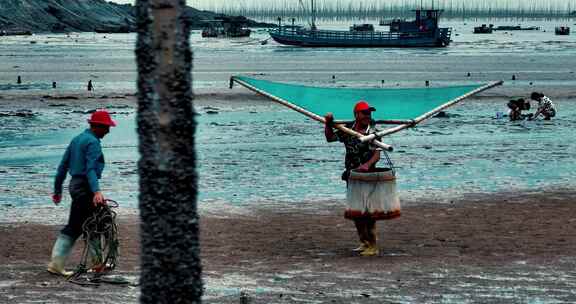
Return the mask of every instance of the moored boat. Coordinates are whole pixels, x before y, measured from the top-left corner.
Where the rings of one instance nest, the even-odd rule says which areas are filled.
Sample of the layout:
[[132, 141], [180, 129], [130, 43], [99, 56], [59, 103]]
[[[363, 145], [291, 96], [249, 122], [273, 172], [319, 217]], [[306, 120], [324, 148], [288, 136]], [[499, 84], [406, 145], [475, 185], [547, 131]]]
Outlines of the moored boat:
[[33, 35], [33, 33], [31, 31], [27, 30], [0, 30], [0, 36], [13, 36], [24, 35], [26, 36]]
[[507, 25], [505, 26], [498, 26], [493, 29], [493, 30], [498, 31], [528, 31], [539, 30], [540, 28], [536, 26], [533, 26], [523, 27], [519, 25], [513, 26]]
[[247, 19], [241, 16], [233, 17], [222, 16], [214, 18], [215, 20], [204, 21], [205, 24], [202, 30], [202, 37], [206, 38], [221, 37], [235, 38], [242, 37], [249, 37], [251, 33], [250, 29], [243, 27], [247, 24]]
[[555, 28], [555, 34], [558, 35], [569, 35], [570, 33], [570, 27], [566, 26], [560, 26]]
[[315, 22], [315, 11], [313, 1], [312, 2], [312, 16], [311, 25], [308, 29], [302, 26], [283, 26], [280, 22], [278, 27], [269, 31], [271, 38], [281, 44], [305, 47], [445, 47], [450, 44], [451, 28], [440, 28], [438, 22], [442, 10], [432, 9], [421, 9], [415, 10], [415, 20], [411, 21], [396, 21], [394, 26], [390, 25], [391, 31], [366, 31], [351, 29], [347, 31], [343, 30], [321, 30], [316, 27]]
[[486, 26], [486, 24], [482, 24], [482, 25], [478, 27], [474, 27], [474, 33], [477, 34], [491, 34], [493, 31], [494, 24], [490, 24], [489, 26]]

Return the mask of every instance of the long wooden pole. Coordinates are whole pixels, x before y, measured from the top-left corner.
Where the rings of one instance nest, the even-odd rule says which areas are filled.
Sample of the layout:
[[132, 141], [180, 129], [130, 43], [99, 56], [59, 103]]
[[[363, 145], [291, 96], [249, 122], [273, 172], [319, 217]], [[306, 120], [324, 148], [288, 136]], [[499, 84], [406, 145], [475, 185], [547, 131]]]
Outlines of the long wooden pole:
[[503, 81], [499, 81], [493, 82], [481, 87], [474, 90], [468, 93], [454, 99], [449, 102], [442, 105], [420, 116], [415, 119], [410, 123], [404, 124], [391, 128], [372, 134], [360, 137], [362, 138], [359, 139], [363, 142], [372, 140], [377, 137], [381, 137], [392, 134], [407, 128], [412, 127], [426, 119], [430, 118], [437, 113], [471, 96], [486, 90], [494, 87], [503, 84]]
[[[272, 95], [249, 84], [233, 76], [232, 75], [230, 82], [232, 85], [232, 82], [236, 82], [249, 89], [253, 91], [263, 95], [273, 100], [274, 101], [294, 110], [309, 117], [310, 118], [315, 120], [324, 124], [325, 120], [324, 117], [318, 115], [293, 104], [281, 98]], [[366, 137], [364, 135], [349, 128], [347, 128], [341, 124], [335, 124], [334, 127], [335, 128], [353, 136], [360, 138]], [[393, 147], [389, 145], [373, 139], [371, 141], [372, 144], [383, 149], [387, 151], [392, 151]]]

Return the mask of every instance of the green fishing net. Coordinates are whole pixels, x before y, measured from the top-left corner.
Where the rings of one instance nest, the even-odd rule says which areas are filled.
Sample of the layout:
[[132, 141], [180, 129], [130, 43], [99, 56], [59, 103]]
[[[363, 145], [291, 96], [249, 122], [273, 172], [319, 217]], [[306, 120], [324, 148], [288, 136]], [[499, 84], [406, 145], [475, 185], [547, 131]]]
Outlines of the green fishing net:
[[485, 84], [444, 87], [406, 88], [346, 88], [314, 87], [295, 84], [281, 83], [241, 76], [233, 77], [255, 88], [321, 116], [332, 111], [336, 120], [354, 121], [353, 107], [360, 100], [364, 100], [377, 109], [372, 115], [374, 120], [411, 120], [423, 115], [448, 102], [483, 86]]

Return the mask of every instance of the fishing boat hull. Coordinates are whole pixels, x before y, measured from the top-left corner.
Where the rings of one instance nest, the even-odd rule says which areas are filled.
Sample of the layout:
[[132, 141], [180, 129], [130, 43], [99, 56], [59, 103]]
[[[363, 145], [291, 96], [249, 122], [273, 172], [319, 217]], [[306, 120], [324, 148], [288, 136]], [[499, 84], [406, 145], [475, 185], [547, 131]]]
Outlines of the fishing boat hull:
[[570, 28], [568, 27], [562, 26], [560, 27], [556, 27], [555, 30], [555, 34], [558, 35], [570, 35]]
[[301, 28], [280, 28], [274, 29], [269, 32], [272, 39], [281, 44], [305, 47], [447, 47], [450, 43], [451, 28], [438, 28], [437, 30], [428, 32], [407, 32], [403, 33], [391, 32], [364, 32], [342, 31], [314, 30], [308, 30]]
[[491, 34], [493, 31], [493, 25], [491, 24], [488, 26], [485, 25], [487, 24], [482, 24], [482, 26], [476, 27], [474, 29], [473, 33], [476, 34]]

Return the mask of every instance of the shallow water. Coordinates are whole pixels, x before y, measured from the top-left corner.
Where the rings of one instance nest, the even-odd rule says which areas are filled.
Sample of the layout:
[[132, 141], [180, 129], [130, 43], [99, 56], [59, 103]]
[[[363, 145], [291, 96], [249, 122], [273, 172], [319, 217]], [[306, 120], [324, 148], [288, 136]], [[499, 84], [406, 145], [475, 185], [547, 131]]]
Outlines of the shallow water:
[[[281, 46], [273, 42], [261, 45], [267, 34], [259, 29], [250, 39], [228, 40], [202, 39], [197, 31], [191, 35], [195, 52], [194, 71], [194, 88], [246, 94], [246, 90], [238, 88], [228, 91], [228, 77], [234, 74], [265, 73], [265, 78], [319, 85], [342, 86], [381, 86], [384, 79], [384, 86], [422, 86], [425, 80], [431, 80], [433, 86], [507, 79], [516, 74], [518, 81], [505, 83], [494, 96], [470, 100], [449, 110], [450, 117], [433, 119], [418, 127], [388, 137], [384, 140], [397, 149], [390, 155], [397, 167], [401, 197], [414, 201], [425, 199], [446, 200], [468, 193], [476, 193], [574, 187], [576, 146], [574, 133], [576, 106], [572, 98], [554, 98], [559, 110], [556, 120], [515, 123], [495, 119], [496, 112], [505, 110], [506, 99], [495, 95], [513, 96], [518, 92], [528, 93], [535, 88], [552, 88], [549, 93], [569, 96], [576, 86], [576, 36], [554, 36], [553, 29], [557, 22], [527, 22], [522, 24], [543, 26], [547, 32], [497, 32], [491, 35], [473, 35], [472, 27], [484, 22], [449, 22], [457, 35], [451, 47], [440, 49], [310, 49]], [[340, 179], [343, 163], [343, 146], [324, 143], [322, 126], [282, 107], [259, 101], [250, 106], [223, 106], [217, 110], [218, 114], [207, 114], [207, 109], [198, 108], [197, 146], [199, 161], [201, 203], [207, 205], [225, 202], [237, 205], [259, 202], [303, 202], [327, 199], [343, 199], [345, 185]], [[2, 37], [0, 41], [0, 95], [10, 95], [20, 91], [46, 93], [82, 92], [90, 78], [94, 83], [97, 93], [134, 91], [136, 72], [133, 51], [135, 34], [95, 34], [83, 33], [69, 35], [37, 35], [30, 37]], [[0, 205], [26, 206], [45, 203], [50, 193], [54, 171], [69, 140], [82, 129], [86, 114], [68, 109], [55, 108], [38, 112], [32, 117], [0, 117]], [[104, 141], [107, 165], [102, 186], [111, 197], [129, 206], [137, 206], [137, 139], [133, 110], [122, 109], [117, 116], [120, 123]], [[18, 74], [23, 76], [23, 85], [14, 84]], [[51, 81], [58, 82], [58, 89], [51, 91]]]
[[[397, 149], [389, 155], [397, 167], [400, 196], [412, 200], [449, 200], [467, 193], [511, 191], [527, 189], [564, 188], [574, 187], [576, 167], [576, 134], [572, 131], [575, 126], [576, 104], [570, 101], [557, 100], [559, 114], [555, 120], [511, 123], [505, 119], [495, 119], [495, 112], [503, 110], [502, 100], [473, 99], [450, 110], [448, 118], [434, 118], [422, 125], [384, 138]], [[322, 126], [280, 106], [262, 104], [248, 108], [220, 109], [217, 114], [209, 114], [201, 110], [198, 117], [197, 142], [200, 178], [200, 200], [205, 204], [223, 202], [237, 204], [260, 202], [301, 202], [329, 199], [343, 199], [345, 184], [339, 179], [343, 164], [344, 150], [340, 143], [324, 143]], [[75, 113], [63, 114], [57, 111], [45, 111], [32, 118], [0, 118], [4, 126], [0, 132], [0, 203], [21, 206], [45, 202], [50, 192], [54, 171], [69, 140], [83, 129], [82, 122], [85, 114]], [[102, 185], [107, 194], [126, 205], [136, 206], [137, 192], [137, 135], [135, 129], [134, 114], [118, 115], [119, 124], [103, 141], [107, 163]], [[53, 121], [69, 120], [60, 129]]]

